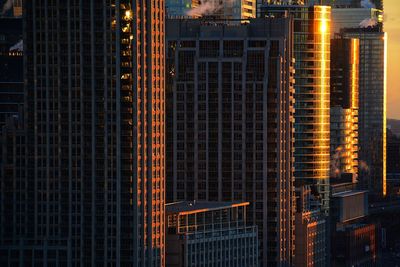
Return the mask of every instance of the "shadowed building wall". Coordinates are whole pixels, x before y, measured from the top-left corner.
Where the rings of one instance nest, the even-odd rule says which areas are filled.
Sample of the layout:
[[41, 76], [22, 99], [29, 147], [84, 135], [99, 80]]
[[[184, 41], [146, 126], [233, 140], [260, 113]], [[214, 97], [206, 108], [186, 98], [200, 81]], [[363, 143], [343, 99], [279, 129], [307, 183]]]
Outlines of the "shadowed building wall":
[[[15, 182], [1, 184], [2, 197], [0, 239], [0, 266], [11, 264], [65, 266], [85, 265], [90, 266], [164, 266], [164, 199], [165, 165], [164, 108], [164, 1], [137, 0], [83, 1], [74, 0], [51, 1], [24, 1], [25, 110], [26, 148], [26, 176]], [[24, 169], [16, 166], [17, 172]]]

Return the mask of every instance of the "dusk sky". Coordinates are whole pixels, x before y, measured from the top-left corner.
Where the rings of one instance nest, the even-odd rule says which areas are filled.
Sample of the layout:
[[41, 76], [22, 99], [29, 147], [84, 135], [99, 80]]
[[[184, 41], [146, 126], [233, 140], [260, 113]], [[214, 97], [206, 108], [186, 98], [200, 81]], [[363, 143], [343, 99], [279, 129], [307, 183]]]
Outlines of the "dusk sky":
[[386, 117], [391, 118], [400, 119], [400, 0], [384, 0], [385, 20], [385, 31], [388, 32], [388, 83], [387, 106], [388, 112]]

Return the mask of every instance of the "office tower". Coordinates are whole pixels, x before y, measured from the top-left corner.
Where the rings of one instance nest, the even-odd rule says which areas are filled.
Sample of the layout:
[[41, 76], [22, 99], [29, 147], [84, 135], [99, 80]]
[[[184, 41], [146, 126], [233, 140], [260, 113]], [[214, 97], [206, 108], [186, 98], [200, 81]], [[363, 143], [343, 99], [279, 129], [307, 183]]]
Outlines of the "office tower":
[[378, 9], [372, 8], [332, 8], [332, 18], [331, 37], [333, 38], [335, 34], [340, 34], [341, 30], [345, 28], [360, 28], [374, 27], [379, 28], [381, 31], [383, 27], [383, 11]]
[[13, 116], [17, 116], [19, 111], [22, 107], [24, 99], [23, 92], [23, 62], [22, 27], [22, 18], [0, 18], [0, 35], [2, 38], [0, 45], [0, 134], [2, 130], [2, 127], [5, 126], [7, 118]]
[[358, 136], [359, 78], [359, 39], [350, 39], [336, 38], [331, 40], [331, 66], [330, 103], [331, 107], [330, 116], [330, 125], [331, 129], [330, 133], [331, 161], [331, 178], [341, 178], [348, 175], [355, 183], [358, 173]]
[[328, 231], [327, 217], [321, 212], [321, 208], [318, 202], [315, 198], [309, 185], [304, 186], [296, 189], [296, 196], [297, 200], [295, 220], [295, 253], [294, 266], [298, 267], [327, 266], [328, 264], [327, 258], [328, 254], [327, 247], [327, 229]]
[[196, 201], [185, 201], [172, 203], [166, 205], [166, 219], [167, 223], [166, 244], [166, 267], [195, 266], [220, 266], [233, 267], [258, 266], [258, 248], [257, 227], [248, 225], [246, 221], [246, 209], [250, 202], [218, 202]]
[[222, 19], [233, 19], [238, 20], [242, 19], [255, 18], [257, 9], [257, 0], [229, 0], [225, 1], [215, 0], [166, 0], [166, 8], [168, 17], [172, 18], [187, 17], [192, 17], [196, 18], [206, 16]]
[[164, 249], [164, 163], [165, 159], [164, 134], [164, 2], [147, 0], [102, 2], [92, 1], [25, 1], [24, 6], [25, 30], [24, 34], [26, 86], [25, 121], [27, 144], [25, 156], [27, 176], [6, 194], [2, 202], [12, 204], [2, 206], [0, 237], [1, 265], [13, 264], [70, 266], [81, 265], [96, 266], [105, 265], [128, 266], [165, 266]]
[[359, 39], [359, 112], [359, 158], [360, 164], [359, 183], [362, 189], [369, 190], [372, 196], [377, 197], [384, 197], [386, 194], [386, 64], [387, 38], [386, 33], [382, 32], [377, 28], [361, 28], [357, 29], [347, 29], [343, 31], [344, 38], [355, 38]]
[[329, 206], [330, 139], [330, 14], [330, 6], [278, 5], [262, 5], [261, 10], [261, 16], [290, 16], [294, 17], [294, 39], [295, 69], [295, 132], [295, 184], [298, 188], [306, 185], [310, 185], [315, 196], [320, 201], [323, 212], [327, 213]]
[[293, 247], [293, 215], [294, 211], [293, 194], [293, 87], [292, 23], [290, 18], [272, 19], [252, 19], [248, 24], [236, 25], [195, 20], [167, 20], [167, 133], [168, 139], [167, 154], [171, 156], [167, 159], [167, 201], [193, 200], [222, 201], [243, 201], [250, 202], [247, 212], [248, 223], [258, 225], [260, 253], [260, 263], [264, 266], [288, 266], [292, 265]]

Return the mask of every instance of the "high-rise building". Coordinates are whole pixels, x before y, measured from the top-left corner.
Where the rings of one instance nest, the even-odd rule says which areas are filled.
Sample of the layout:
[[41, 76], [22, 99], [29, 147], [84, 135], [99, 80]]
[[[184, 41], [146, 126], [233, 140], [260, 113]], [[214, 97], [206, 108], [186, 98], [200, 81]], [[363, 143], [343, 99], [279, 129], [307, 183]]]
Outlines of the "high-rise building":
[[359, 166], [360, 170], [359, 175], [359, 179], [361, 188], [367, 190], [376, 197], [382, 197], [386, 196], [386, 78], [387, 35], [378, 28], [360, 28], [356, 29], [345, 29], [342, 35], [346, 38], [355, 38], [359, 39], [359, 138]]
[[206, 16], [222, 19], [233, 19], [238, 20], [242, 19], [255, 18], [257, 9], [257, 0], [231, 0], [227, 1], [213, 0], [166, 0], [166, 8], [168, 17], [172, 18], [183, 17], [192, 17], [196, 18]]
[[26, 164], [25, 168], [16, 166], [17, 172], [26, 171], [26, 177], [11, 184], [2, 182], [0, 245], [0, 266], [20, 264], [27, 266], [39, 265], [70, 266], [81, 265], [96, 266], [105, 265], [128, 266], [165, 266], [164, 249], [165, 160], [164, 135], [164, 54], [164, 1], [139, 0], [135, 1], [124, 0], [103, 2], [92, 1], [24, 1], [24, 28], [26, 99], [25, 106], [26, 150], [23, 159]]
[[248, 225], [246, 221], [246, 207], [250, 204], [247, 202], [215, 202], [193, 201], [185, 201], [172, 203], [166, 205], [166, 219], [167, 223], [166, 244], [166, 267], [178, 267], [185, 266], [189, 267], [202, 266], [209, 267], [213, 266], [236, 267], [258, 267], [258, 244], [257, 227], [253, 225]]
[[221, 201], [243, 201], [250, 202], [247, 212], [247, 221], [258, 226], [260, 253], [260, 262], [265, 266], [291, 266], [293, 254], [294, 193], [293, 188], [293, 85], [292, 20], [288, 18], [274, 19], [251, 19], [248, 24], [230, 24], [193, 20], [167, 20], [167, 155], [167, 201], [194, 200]]
[[0, 18], [0, 96], [0, 133], [3, 126], [5, 126], [7, 118], [11, 116], [18, 116], [18, 112], [22, 109], [22, 105], [24, 100], [23, 85], [23, 54], [22, 31], [22, 18]]
[[350, 176], [355, 183], [358, 173], [358, 136], [359, 78], [359, 39], [350, 39], [336, 38], [331, 40], [331, 66], [330, 103], [331, 107], [330, 120], [330, 134], [331, 138], [330, 142], [331, 150], [331, 178], [342, 178], [342, 176]]
[[321, 205], [323, 212], [327, 213], [329, 206], [329, 184], [330, 162], [330, 12], [331, 8], [327, 6], [281, 5], [266, 5], [261, 6], [261, 16], [294, 16], [294, 41], [295, 69], [295, 133], [295, 183], [297, 188], [307, 185], [312, 186], [312, 190]]

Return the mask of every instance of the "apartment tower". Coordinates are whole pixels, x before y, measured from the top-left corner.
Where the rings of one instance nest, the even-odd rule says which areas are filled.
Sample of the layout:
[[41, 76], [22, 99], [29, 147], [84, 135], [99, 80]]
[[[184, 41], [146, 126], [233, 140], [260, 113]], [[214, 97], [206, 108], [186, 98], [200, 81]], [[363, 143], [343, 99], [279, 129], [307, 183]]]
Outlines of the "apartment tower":
[[330, 6], [286, 5], [272, 5], [266, 4], [261, 6], [261, 16], [294, 17], [294, 38], [295, 76], [295, 140], [295, 184], [297, 189], [307, 185], [311, 186], [312, 193], [320, 203], [323, 212], [327, 213], [329, 206], [329, 182], [330, 160], [330, 14], [331, 10]]
[[164, 73], [164, 1], [139, 0], [81, 1], [74, 0], [62, 1], [24, 1], [25, 106], [26, 150], [26, 176], [17, 183], [2, 183], [2, 196], [0, 246], [2, 267], [9, 264], [71, 266], [81, 265], [96, 266], [164, 266], [164, 201], [165, 196]]
[[167, 163], [167, 201], [191, 200], [222, 201], [243, 201], [251, 203], [247, 209], [247, 221], [258, 226], [260, 253], [260, 263], [264, 266], [291, 266], [293, 254], [294, 195], [293, 184], [293, 97], [292, 22], [291, 18], [271, 19], [251, 19], [248, 24], [216, 23], [212, 21], [190, 20], [167, 20], [167, 134], [168, 138], [167, 151], [169, 156]]

